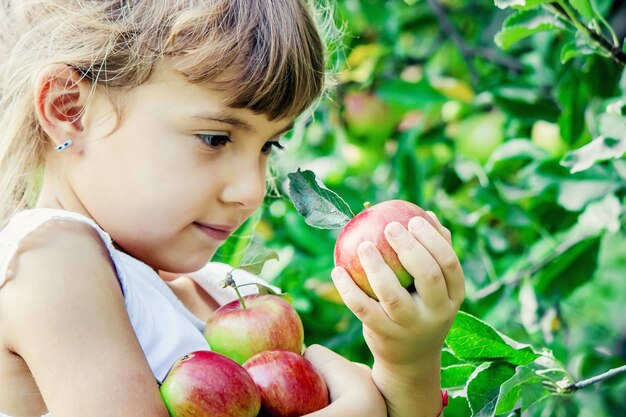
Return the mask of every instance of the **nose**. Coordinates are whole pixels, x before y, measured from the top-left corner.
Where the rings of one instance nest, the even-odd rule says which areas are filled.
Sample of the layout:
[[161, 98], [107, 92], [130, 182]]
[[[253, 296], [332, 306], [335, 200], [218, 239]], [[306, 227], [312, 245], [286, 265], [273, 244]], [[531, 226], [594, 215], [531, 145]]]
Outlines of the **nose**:
[[265, 176], [266, 165], [258, 162], [254, 163], [249, 162], [244, 164], [239, 164], [230, 167], [222, 191], [221, 199], [224, 203], [235, 204], [246, 209], [256, 209], [263, 201], [266, 191], [266, 174]]

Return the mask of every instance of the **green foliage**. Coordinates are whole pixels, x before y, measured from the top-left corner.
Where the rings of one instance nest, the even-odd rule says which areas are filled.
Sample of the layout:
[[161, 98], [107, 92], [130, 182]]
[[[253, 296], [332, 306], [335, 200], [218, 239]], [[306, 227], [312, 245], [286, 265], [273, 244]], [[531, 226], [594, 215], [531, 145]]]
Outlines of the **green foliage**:
[[[336, 94], [318, 108], [309, 124], [296, 128], [287, 139], [287, 150], [273, 161], [282, 197], [268, 197], [259, 221], [254, 223], [255, 240], [277, 252], [280, 260], [266, 263], [261, 275], [290, 294], [306, 328], [306, 343], [321, 343], [354, 360], [372, 363], [357, 319], [346, 309], [329, 279], [337, 230], [311, 228], [288, 199], [288, 173], [310, 170], [346, 202], [341, 215], [359, 211], [363, 203], [402, 197], [434, 212], [452, 233], [454, 246], [464, 266], [468, 296], [442, 351], [442, 383], [452, 394], [447, 416], [620, 416], [626, 406], [626, 377], [622, 374], [579, 390], [572, 384], [626, 364], [626, 184], [626, 57], [623, 42], [626, 30], [619, 20], [626, 5], [608, 0], [471, 0], [338, 0], [336, 18], [345, 27], [344, 52], [335, 57], [339, 69]], [[234, 241], [224, 246], [221, 259], [239, 266], [247, 243]], [[321, 182], [309, 178], [304, 183], [312, 196], [322, 190]], [[316, 216], [323, 220], [325, 207]]]

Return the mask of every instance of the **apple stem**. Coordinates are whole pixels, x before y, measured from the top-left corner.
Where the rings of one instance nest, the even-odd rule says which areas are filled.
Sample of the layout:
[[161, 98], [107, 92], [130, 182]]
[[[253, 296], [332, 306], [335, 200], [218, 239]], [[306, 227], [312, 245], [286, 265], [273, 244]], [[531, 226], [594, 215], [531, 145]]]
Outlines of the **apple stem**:
[[[227, 277], [226, 282], [228, 283], [227, 285], [233, 288], [239, 300], [242, 309], [247, 309], [244, 299], [241, 294], [233, 278], [232, 273], [234, 269], [227, 273]], [[243, 285], [241, 286], [245, 285], [247, 284], [241, 284]]]
[[372, 204], [368, 201], [364, 202], [363, 205], [364, 209], [368, 209], [371, 205]]

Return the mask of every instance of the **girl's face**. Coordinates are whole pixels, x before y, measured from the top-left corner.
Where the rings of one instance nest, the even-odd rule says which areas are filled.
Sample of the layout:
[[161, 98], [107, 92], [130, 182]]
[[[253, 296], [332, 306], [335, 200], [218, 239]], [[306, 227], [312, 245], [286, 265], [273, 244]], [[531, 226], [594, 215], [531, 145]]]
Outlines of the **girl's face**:
[[265, 195], [266, 168], [269, 155], [282, 134], [291, 127], [291, 120], [270, 121], [264, 116], [242, 109], [227, 108], [223, 103], [227, 94], [203, 85], [191, 84], [183, 76], [166, 65], [161, 65], [149, 81], [125, 94], [119, 121], [108, 98], [99, 90], [83, 118], [83, 151], [74, 155], [59, 155], [67, 169], [70, 188], [81, 209], [95, 220], [123, 250], [158, 270], [182, 273], [200, 269], [213, 256], [219, 245], [259, 207]]

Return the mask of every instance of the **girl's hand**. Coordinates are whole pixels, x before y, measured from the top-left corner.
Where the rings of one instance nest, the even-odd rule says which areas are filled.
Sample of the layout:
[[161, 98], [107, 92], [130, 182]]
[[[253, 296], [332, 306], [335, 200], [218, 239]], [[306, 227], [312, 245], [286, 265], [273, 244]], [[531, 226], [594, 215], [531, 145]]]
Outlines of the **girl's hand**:
[[408, 223], [408, 230], [395, 221], [386, 226], [385, 235], [392, 248], [396, 251], [403, 266], [413, 276], [417, 293], [411, 294], [402, 287], [394, 273], [371, 242], [363, 242], [358, 248], [358, 256], [379, 302], [367, 296], [350, 278], [345, 269], [338, 267], [333, 270], [333, 280], [346, 305], [364, 323], [364, 336], [376, 359], [395, 367], [414, 363], [422, 358], [438, 355], [453, 320], [465, 296], [463, 272], [459, 261], [451, 246], [450, 232], [439, 223], [433, 213], [429, 212], [438, 225], [438, 230], [422, 218], [416, 216]]
[[329, 389], [331, 404], [323, 409], [306, 415], [305, 417], [342, 417], [349, 415], [368, 417], [386, 417], [387, 413], [384, 400], [373, 381], [371, 375], [371, 371], [367, 366], [351, 362], [330, 350], [320, 345], [312, 345], [305, 350], [304, 355], [314, 366], [324, 378]]

